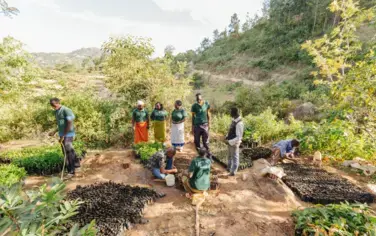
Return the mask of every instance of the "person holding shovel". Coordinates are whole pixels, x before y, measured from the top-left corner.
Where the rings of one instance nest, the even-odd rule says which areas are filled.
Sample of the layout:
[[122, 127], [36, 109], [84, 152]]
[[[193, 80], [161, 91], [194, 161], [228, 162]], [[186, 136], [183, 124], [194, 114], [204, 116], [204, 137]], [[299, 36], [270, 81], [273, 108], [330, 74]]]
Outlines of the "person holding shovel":
[[60, 99], [56, 98], [51, 98], [50, 103], [51, 107], [55, 110], [55, 115], [58, 127], [59, 139], [59, 143], [62, 145], [63, 153], [66, 159], [67, 163], [68, 177], [72, 177], [75, 173], [75, 166], [79, 167], [79, 163], [73, 146], [73, 142], [75, 135], [75, 131], [73, 123], [75, 117], [72, 110], [60, 104]]

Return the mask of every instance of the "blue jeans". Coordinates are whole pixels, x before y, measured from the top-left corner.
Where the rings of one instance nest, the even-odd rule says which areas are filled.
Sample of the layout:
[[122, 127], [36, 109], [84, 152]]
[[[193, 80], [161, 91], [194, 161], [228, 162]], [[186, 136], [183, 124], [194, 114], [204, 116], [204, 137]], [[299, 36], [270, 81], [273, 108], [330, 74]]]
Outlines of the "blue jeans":
[[231, 173], [236, 174], [237, 170], [238, 172], [239, 162], [239, 154], [240, 150], [239, 148], [239, 144], [235, 144], [237, 145], [231, 146], [229, 144], [228, 149], [228, 165], [227, 167], [230, 172]]
[[156, 178], [161, 179], [165, 179], [166, 175], [161, 173], [160, 170], [160, 168], [153, 168], [152, 171], [153, 174]]
[[[160, 172], [160, 168], [153, 168], [152, 171], [153, 174], [156, 178], [161, 179], [165, 179], [166, 175], [167, 174], [163, 174]], [[167, 158], [166, 168], [164, 169], [169, 170], [171, 170], [173, 166], [172, 167], [173, 161], [173, 159], [171, 158]]]

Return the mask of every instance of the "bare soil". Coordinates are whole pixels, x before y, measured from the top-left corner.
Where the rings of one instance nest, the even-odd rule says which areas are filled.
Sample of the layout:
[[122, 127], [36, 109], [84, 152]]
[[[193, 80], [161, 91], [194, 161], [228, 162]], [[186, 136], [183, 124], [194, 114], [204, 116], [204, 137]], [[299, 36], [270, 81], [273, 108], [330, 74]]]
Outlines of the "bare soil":
[[[221, 176], [219, 180], [220, 184], [220, 190], [219, 194], [209, 196], [200, 209], [200, 235], [294, 235], [294, 225], [290, 215], [291, 211], [304, 206], [285, 185], [268, 179], [257, 176], [257, 172], [261, 167], [256, 161], [254, 167], [241, 172], [235, 177]], [[126, 232], [125, 235], [134, 236], [171, 235], [195, 235], [195, 207], [191, 205], [191, 200], [185, 198], [183, 191], [173, 187], [168, 187], [163, 183], [153, 181], [151, 173], [135, 160], [131, 150], [108, 150], [104, 151], [90, 151], [83, 161], [82, 166], [74, 178], [66, 181], [68, 190], [74, 189], [78, 185], [85, 185], [101, 181], [111, 181], [150, 187], [167, 194], [165, 198], [158, 200], [155, 204], [147, 206], [144, 217], [149, 220], [149, 224], [137, 225], [132, 229]], [[28, 177], [26, 181], [26, 188], [39, 186], [51, 179], [46, 177]], [[188, 144], [183, 152], [177, 154], [179, 158], [193, 159], [196, 155], [192, 144]], [[219, 172], [226, 173], [223, 168], [215, 164], [214, 168]], [[241, 179], [245, 177], [245, 182]]]

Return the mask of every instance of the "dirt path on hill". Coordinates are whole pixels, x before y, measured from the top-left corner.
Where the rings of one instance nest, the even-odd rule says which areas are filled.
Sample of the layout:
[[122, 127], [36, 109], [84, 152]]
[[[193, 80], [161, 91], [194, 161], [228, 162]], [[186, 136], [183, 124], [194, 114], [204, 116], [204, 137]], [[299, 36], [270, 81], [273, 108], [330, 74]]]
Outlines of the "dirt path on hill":
[[[222, 176], [219, 180], [220, 186], [220, 193], [216, 196], [209, 196], [200, 209], [200, 235], [221, 235], [225, 236], [258, 235], [269, 235], [273, 236], [294, 235], [294, 226], [290, 215], [291, 211], [303, 205], [286, 186], [255, 175], [256, 171], [259, 167], [256, 161], [254, 167], [241, 172], [235, 177]], [[100, 181], [111, 181], [134, 185], [148, 186], [165, 193], [166, 197], [162, 198], [152, 205], [147, 206], [144, 217], [150, 221], [144, 225], [137, 225], [123, 235], [130, 236], [155, 236], [159, 235], [182, 236], [195, 235], [195, 210], [190, 201], [184, 197], [184, 192], [174, 187], [166, 187], [164, 183], [154, 182], [151, 173], [135, 160], [131, 150], [108, 150], [104, 151], [90, 151], [83, 161], [82, 166], [74, 178], [66, 182], [69, 190], [73, 189], [78, 185], [85, 185]], [[190, 160], [196, 156], [193, 144], [188, 144], [183, 152], [177, 154], [177, 158]], [[41, 177], [28, 177], [26, 181], [26, 188], [39, 186], [51, 178]], [[223, 168], [216, 164], [212, 167], [218, 172], [224, 172]], [[124, 169], [123, 164], [130, 163], [129, 168]], [[246, 181], [241, 180], [243, 173], [247, 176]]]

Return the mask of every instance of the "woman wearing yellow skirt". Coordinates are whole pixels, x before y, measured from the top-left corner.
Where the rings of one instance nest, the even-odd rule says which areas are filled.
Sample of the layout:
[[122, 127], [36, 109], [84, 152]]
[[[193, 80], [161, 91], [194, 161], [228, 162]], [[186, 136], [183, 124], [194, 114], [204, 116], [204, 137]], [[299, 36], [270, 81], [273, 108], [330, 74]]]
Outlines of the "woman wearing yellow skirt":
[[155, 105], [155, 109], [153, 111], [151, 115], [151, 119], [153, 122], [154, 129], [154, 133], [155, 141], [158, 142], [164, 143], [166, 140], [166, 119], [168, 115], [167, 111], [164, 110], [163, 105], [159, 102], [158, 101]]

